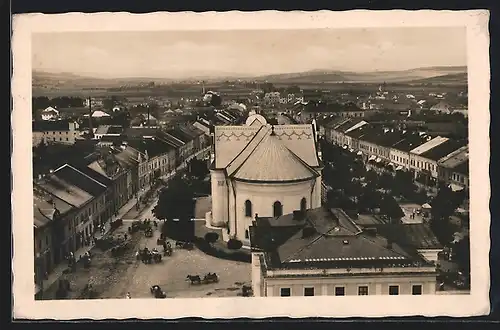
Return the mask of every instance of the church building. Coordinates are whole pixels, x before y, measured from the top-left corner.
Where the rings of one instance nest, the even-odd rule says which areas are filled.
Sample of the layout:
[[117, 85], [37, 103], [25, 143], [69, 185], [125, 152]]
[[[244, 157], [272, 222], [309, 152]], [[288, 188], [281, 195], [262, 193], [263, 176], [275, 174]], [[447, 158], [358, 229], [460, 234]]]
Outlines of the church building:
[[250, 236], [249, 229], [255, 216], [276, 217], [295, 211], [321, 207], [321, 173], [323, 166], [318, 155], [316, 136], [312, 125], [269, 125], [263, 116], [253, 113], [243, 126], [215, 126], [214, 131], [214, 159], [210, 170], [211, 174], [212, 212], [207, 214], [207, 225], [214, 227], [224, 228], [223, 233], [225, 241], [231, 238], [237, 239], [250, 246]]

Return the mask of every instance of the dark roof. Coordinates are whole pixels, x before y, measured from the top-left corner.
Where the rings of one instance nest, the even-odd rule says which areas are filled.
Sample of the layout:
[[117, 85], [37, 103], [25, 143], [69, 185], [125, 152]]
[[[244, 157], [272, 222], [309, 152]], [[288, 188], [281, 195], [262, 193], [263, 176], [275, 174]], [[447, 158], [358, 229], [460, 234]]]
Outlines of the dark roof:
[[427, 141], [426, 137], [422, 136], [417, 133], [407, 133], [406, 138], [393, 145], [392, 148], [405, 152], [408, 152], [421, 145]]
[[412, 224], [386, 224], [374, 225], [373, 228], [376, 228], [377, 232], [404, 247], [409, 247], [417, 249], [440, 249], [442, 246], [428, 225], [423, 223], [414, 223]]
[[35, 230], [40, 229], [49, 225], [50, 225], [53, 220], [55, 220], [56, 216], [67, 212], [73, 208], [72, 206], [57, 198], [51, 195], [35, 186], [33, 190], [33, 213], [34, 211], [33, 223]]
[[433, 160], [437, 161], [442, 158], [450, 154], [454, 151], [466, 145], [466, 143], [460, 141], [452, 140], [451, 139], [419, 155], [422, 157]]
[[141, 137], [148, 136], [152, 136], [156, 135], [159, 130], [158, 128], [144, 127], [129, 127], [124, 130], [123, 135], [130, 138]]
[[144, 154], [147, 153], [150, 158], [158, 156], [167, 153], [173, 149], [173, 147], [167, 143], [158, 139], [154, 138], [147, 138], [143, 139], [136, 139], [128, 141], [128, 145]]
[[364, 125], [347, 133], [345, 134], [348, 136], [355, 139], [358, 139], [378, 129], [372, 126], [368, 125]]
[[181, 129], [177, 126], [172, 129], [168, 130], [167, 133], [168, 134], [184, 142], [185, 143], [187, 143], [193, 140], [193, 137], [189, 134]]
[[351, 119], [344, 123], [338, 126], [337, 127], [335, 130], [342, 133], [359, 123], [363, 121], [364, 121], [364, 119], [360, 119], [359, 118], [355, 119]]
[[[254, 241], [267, 245], [265, 252], [268, 263], [271, 268], [309, 268], [370, 267], [396, 265], [417, 265], [426, 263], [416, 250], [407, 245], [403, 247], [395, 241], [376, 233], [365, 233], [340, 209], [326, 210], [322, 208], [307, 210], [302, 221], [293, 220], [293, 214], [273, 220], [266, 218], [258, 218], [252, 227]], [[304, 236], [305, 230], [309, 230], [311, 234]]]
[[174, 148], [176, 148], [176, 149], [184, 145], [185, 145], [185, 143], [174, 136], [162, 131], [157, 133], [156, 138], [168, 144]]
[[465, 161], [454, 168], [454, 172], [466, 175], [468, 176], [469, 174], [469, 161]]
[[403, 136], [402, 132], [397, 130], [395, 131], [390, 131], [384, 132], [383, 128], [378, 130], [373, 130], [369, 133], [365, 134], [362, 138], [362, 140], [371, 143], [376, 144], [383, 147], [390, 147], [396, 144], [402, 140]]
[[70, 121], [68, 120], [61, 120], [49, 121], [39, 120], [36, 120], [32, 121], [32, 129], [34, 132], [51, 131], [69, 131], [69, 125]]
[[97, 197], [104, 193], [107, 187], [82, 172], [69, 164], [65, 164], [54, 172], [54, 175], [63, 180], [72, 184], [86, 192], [92, 196]]

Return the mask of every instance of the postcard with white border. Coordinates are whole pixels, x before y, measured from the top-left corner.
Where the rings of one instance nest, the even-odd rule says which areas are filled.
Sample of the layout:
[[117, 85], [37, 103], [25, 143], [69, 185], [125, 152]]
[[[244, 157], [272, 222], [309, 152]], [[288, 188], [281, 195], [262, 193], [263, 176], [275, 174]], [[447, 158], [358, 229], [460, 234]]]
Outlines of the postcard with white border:
[[[489, 314], [489, 76], [489, 11], [378, 11], [358, 10], [343, 12], [257, 12], [155, 13], [145, 14], [111, 13], [24, 14], [13, 17], [12, 125], [13, 129], [13, 293], [15, 318], [42, 319], [213, 318], [443, 316], [475, 316]], [[33, 196], [33, 209], [24, 203]]]

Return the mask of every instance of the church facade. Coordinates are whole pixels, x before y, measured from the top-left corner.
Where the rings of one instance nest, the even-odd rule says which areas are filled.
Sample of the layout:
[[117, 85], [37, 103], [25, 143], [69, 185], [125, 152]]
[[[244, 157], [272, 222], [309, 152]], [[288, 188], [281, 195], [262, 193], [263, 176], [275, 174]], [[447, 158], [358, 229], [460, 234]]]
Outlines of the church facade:
[[265, 217], [278, 216], [295, 211], [321, 207], [321, 177], [322, 165], [318, 154], [315, 133], [312, 125], [286, 125], [270, 126], [262, 116], [256, 114], [249, 117], [244, 126], [215, 126], [214, 131], [214, 160], [211, 167], [212, 212], [207, 215], [207, 225], [214, 227], [224, 228], [224, 239], [235, 238], [247, 245], [251, 244], [249, 230], [256, 215]]

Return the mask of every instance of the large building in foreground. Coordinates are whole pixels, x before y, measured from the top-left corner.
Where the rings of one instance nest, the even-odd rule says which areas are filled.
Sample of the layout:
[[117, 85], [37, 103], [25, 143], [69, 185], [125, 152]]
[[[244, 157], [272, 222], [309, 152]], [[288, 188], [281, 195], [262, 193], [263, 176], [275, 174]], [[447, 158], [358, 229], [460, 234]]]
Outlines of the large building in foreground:
[[249, 117], [244, 126], [215, 126], [214, 131], [214, 160], [211, 167], [212, 212], [207, 214], [207, 222], [208, 226], [223, 227], [224, 239], [235, 238], [249, 245], [250, 241], [249, 229], [256, 214], [267, 217], [284, 215], [298, 209], [318, 208], [321, 204], [321, 175], [322, 165], [318, 155], [314, 130], [312, 125], [269, 125], [262, 116], [256, 114]]
[[359, 295], [419, 295], [436, 294], [436, 267], [433, 260], [429, 260], [427, 250], [435, 251], [439, 244], [431, 232], [420, 242], [403, 234], [422, 232], [424, 228], [416, 228], [412, 231], [407, 228], [394, 228], [392, 224], [373, 226], [360, 226], [340, 209], [330, 209], [318, 208], [305, 211], [298, 211], [279, 217], [256, 217], [251, 228], [252, 252], [252, 284], [254, 296], [305, 296], [326, 295], [330, 296]]

